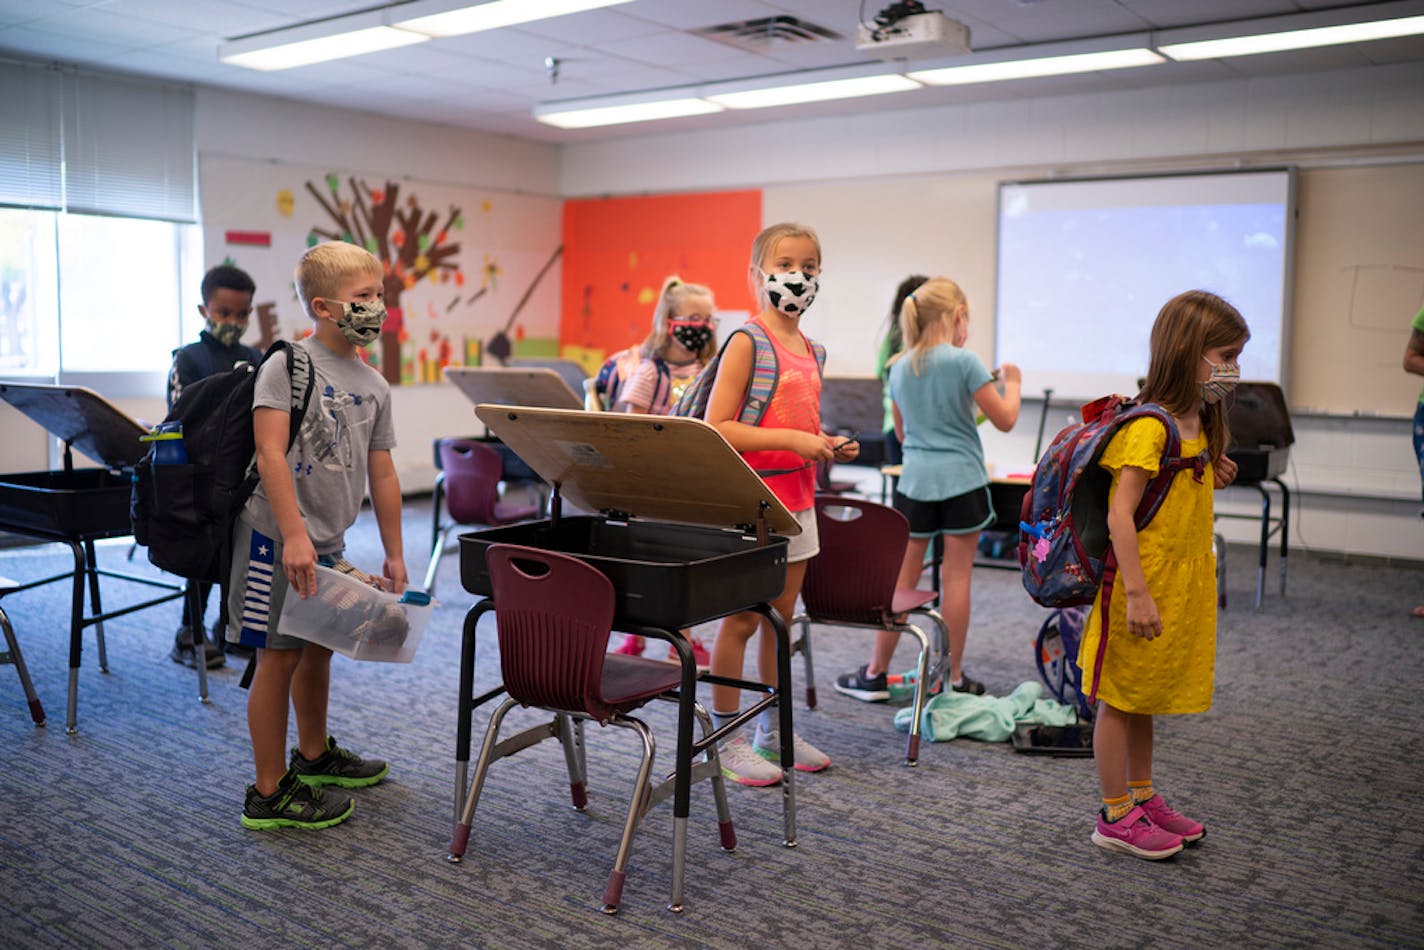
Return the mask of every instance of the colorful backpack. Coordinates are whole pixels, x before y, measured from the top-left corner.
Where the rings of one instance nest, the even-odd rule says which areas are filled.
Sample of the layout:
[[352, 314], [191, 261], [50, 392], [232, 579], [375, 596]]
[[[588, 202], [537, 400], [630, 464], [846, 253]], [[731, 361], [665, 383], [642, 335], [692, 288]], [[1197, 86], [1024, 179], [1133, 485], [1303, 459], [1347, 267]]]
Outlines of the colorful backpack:
[[1104, 610], [1108, 605], [1112, 579], [1116, 571], [1107, 526], [1108, 502], [1111, 474], [1097, 463], [1115, 433], [1130, 421], [1147, 417], [1158, 419], [1167, 430], [1167, 441], [1158, 474], [1150, 479], [1134, 517], [1139, 531], [1149, 523], [1162, 504], [1175, 472], [1192, 467], [1200, 480], [1207, 460], [1205, 453], [1192, 458], [1180, 458], [1181, 440], [1173, 417], [1159, 404], [1139, 404], [1120, 396], [1108, 396], [1082, 407], [1082, 423], [1070, 425], [1057, 434], [1036, 467], [1029, 492], [1023, 497], [1018, 554], [1024, 587], [1035, 602], [1047, 607], [1064, 607], [1091, 604], [1099, 587], [1104, 587]]
[[[721, 359], [735, 334], [743, 333], [751, 338], [754, 348], [753, 369], [738, 417], [739, 422], [754, 426], [760, 423], [774, 395], [779, 379], [779, 369], [775, 346], [760, 323], [748, 322], [728, 335], [718, 352], [683, 392], [680, 398], [670, 411], [670, 415], [704, 419]], [[816, 360], [819, 372], [824, 375], [826, 352], [824, 345], [807, 338]]]
[[[636, 346], [616, 352], [606, 359], [595, 376], [592, 385], [593, 396], [598, 400], [597, 408], [605, 410], [616, 410], [622, 389], [633, 376], [642, 361], [641, 348]], [[658, 376], [651, 403], [657, 405], [661, 397], [670, 391], [671, 381], [669, 369], [662, 359], [653, 357]]]

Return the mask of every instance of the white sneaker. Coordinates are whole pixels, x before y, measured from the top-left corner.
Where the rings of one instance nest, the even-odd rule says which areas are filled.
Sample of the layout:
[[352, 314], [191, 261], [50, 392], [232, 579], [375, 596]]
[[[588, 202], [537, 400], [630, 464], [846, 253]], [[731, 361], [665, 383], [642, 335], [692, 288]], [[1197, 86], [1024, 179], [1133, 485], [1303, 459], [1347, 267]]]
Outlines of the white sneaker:
[[[794, 766], [796, 770], [806, 772], [818, 772], [828, 767], [831, 763], [830, 757], [793, 732]], [[767, 733], [758, 728], [752, 748], [760, 757], [779, 766], [780, 760], [780, 741], [777, 733]]]
[[723, 777], [746, 786], [762, 787], [780, 784], [782, 777], [780, 769], [755, 752], [743, 734], [728, 741], [724, 741], [719, 749], [719, 756]]

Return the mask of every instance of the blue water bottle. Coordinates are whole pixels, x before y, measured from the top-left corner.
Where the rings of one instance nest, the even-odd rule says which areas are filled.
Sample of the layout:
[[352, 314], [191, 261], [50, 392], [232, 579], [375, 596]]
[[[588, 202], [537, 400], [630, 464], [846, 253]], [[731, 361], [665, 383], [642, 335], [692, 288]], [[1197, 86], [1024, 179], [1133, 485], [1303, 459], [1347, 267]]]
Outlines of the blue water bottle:
[[147, 434], [140, 437], [140, 441], [153, 443], [154, 464], [184, 464], [189, 462], [183, 440], [182, 422], [178, 421], [169, 421], [157, 425]]

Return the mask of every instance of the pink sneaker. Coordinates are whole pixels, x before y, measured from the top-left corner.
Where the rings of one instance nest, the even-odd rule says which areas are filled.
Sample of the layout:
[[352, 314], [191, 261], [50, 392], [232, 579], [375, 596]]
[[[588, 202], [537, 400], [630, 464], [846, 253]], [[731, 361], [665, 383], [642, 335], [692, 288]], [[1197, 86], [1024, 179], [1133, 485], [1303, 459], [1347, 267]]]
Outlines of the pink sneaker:
[[1104, 849], [1124, 852], [1150, 860], [1160, 860], [1172, 856], [1183, 849], [1183, 839], [1181, 835], [1167, 831], [1156, 826], [1141, 806], [1136, 806], [1117, 822], [1109, 822], [1099, 813], [1096, 828], [1091, 837], [1093, 842]]
[[[710, 669], [711, 661], [710, 654], [701, 640], [695, 637], [689, 639], [696, 667], [699, 672], [704, 672]], [[680, 658], [676, 649], [673, 645], [669, 644], [667, 660], [674, 663], [679, 662]]]
[[622, 643], [611, 652], [616, 654], [632, 656], [641, 656], [644, 649], [644, 638], [639, 636], [631, 635], [624, 635]]
[[1156, 826], [1168, 832], [1181, 836], [1184, 842], [1196, 842], [1204, 836], [1205, 828], [1201, 823], [1180, 814], [1170, 807], [1159, 794], [1155, 794], [1150, 798], [1138, 804], [1141, 809]]

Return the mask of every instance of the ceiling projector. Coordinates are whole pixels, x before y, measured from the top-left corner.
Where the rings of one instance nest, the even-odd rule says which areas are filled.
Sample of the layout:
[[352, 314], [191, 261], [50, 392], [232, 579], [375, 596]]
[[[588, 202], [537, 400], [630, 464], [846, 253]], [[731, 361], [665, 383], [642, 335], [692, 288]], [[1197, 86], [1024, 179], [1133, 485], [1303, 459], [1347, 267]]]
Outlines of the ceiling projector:
[[878, 16], [875, 23], [858, 24], [856, 49], [882, 59], [902, 59], [962, 55], [970, 52], [970, 35], [968, 26], [937, 11], [919, 12], [894, 16], [895, 7], [891, 7]]

